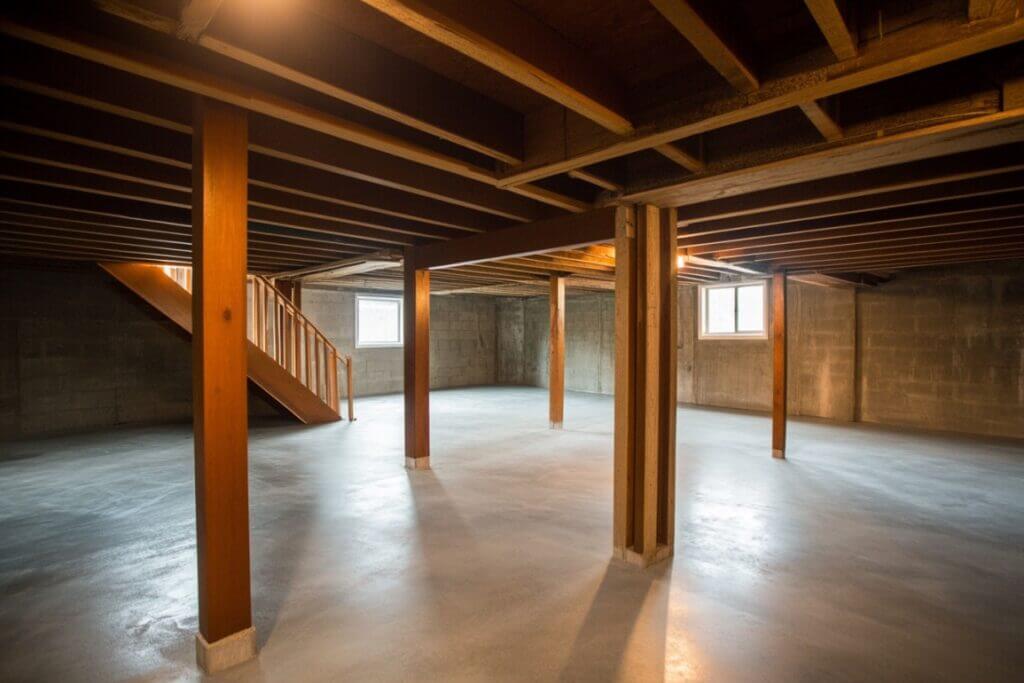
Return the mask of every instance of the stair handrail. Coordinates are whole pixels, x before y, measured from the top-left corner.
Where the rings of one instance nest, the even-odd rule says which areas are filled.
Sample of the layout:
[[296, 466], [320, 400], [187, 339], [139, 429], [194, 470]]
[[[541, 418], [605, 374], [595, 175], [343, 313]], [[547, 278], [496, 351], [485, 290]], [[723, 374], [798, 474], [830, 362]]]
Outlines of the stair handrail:
[[[351, 355], [340, 355], [336, 348], [307, 316], [267, 278], [261, 275], [249, 273], [247, 277], [247, 336], [249, 340], [336, 412], [340, 412], [338, 369], [339, 362], [345, 366], [348, 419], [354, 421], [353, 371]], [[185, 290], [192, 293], [192, 269], [184, 266], [164, 266], [163, 271]]]

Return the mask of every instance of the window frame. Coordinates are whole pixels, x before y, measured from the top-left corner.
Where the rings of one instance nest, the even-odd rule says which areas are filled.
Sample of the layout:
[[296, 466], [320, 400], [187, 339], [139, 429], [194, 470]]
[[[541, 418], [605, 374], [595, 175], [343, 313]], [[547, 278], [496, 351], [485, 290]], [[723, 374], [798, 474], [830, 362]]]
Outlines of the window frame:
[[[358, 349], [404, 348], [404, 297], [379, 294], [365, 294], [357, 293], [354, 298], [354, 346]], [[398, 302], [398, 342], [360, 343], [359, 325], [360, 317], [360, 303], [364, 300]]]
[[[768, 338], [769, 326], [769, 306], [767, 281], [763, 279], [699, 285], [698, 314], [698, 339], [705, 340], [763, 340]], [[743, 287], [759, 285], [762, 290], [762, 332], [749, 332], [711, 333], [707, 332], [707, 291], [715, 289], [731, 288], [736, 290]], [[739, 313], [739, 295], [737, 290], [734, 296], [734, 323], [738, 329]]]

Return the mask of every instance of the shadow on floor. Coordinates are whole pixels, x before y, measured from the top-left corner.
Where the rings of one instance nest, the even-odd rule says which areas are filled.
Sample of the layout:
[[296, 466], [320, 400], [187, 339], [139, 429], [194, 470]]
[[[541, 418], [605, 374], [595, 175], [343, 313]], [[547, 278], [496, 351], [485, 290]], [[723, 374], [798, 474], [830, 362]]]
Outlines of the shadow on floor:
[[[666, 582], [671, 573], [671, 559], [644, 571], [617, 560], [611, 560], [608, 565], [558, 680], [564, 681], [615, 680], [622, 677], [634, 680], [663, 680], [665, 668], [665, 636], [667, 624], [669, 589]], [[638, 631], [643, 631], [643, 638], [636, 638], [631, 650], [631, 641]], [[642, 672], [633, 667], [642, 662]]]
[[[253, 576], [252, 587], [253, 615], [257, 633], [258, 649], [265, 647], [272, 636], [282, 616], [282, 611], [294, 586], [302, 563], [307, 555], [316, 520], [316, 497], [311, 495], [302, 502], [265, 508], [273, 512], [272, 525], [264, 519], [251, 519], [252, 557]], [[278, 471], [273, 474], [275, 480], [272, 486], [284, 489], [299, 488], [298, 477], [293, 473]], [[287, 529], [287, 533], [266, 533], [261, 531], [268, 528]], [[258, 481], [262, 478], [257, 467], [254, 478]], [[271, 484], [262, 480], [261, 485], [266, 486]]]

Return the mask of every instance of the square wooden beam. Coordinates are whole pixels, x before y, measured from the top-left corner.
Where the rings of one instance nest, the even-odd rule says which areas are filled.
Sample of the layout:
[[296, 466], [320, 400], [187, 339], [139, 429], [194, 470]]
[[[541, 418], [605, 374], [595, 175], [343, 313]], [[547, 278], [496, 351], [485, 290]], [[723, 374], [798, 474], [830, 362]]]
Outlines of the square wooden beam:
[[772, 456], [784, 460], [786, 445], [787, 397], [787, 347], [786, 316], [787, 311], [786, 296], [786, 273], [777, 272], [772, 275], [772, 325], [773, 347], [773, 398], [772, 431]]
[[613, 543], [616, 557], [643, 567], [670, 557], [673, 551], [674, 531], [677, 306], [675, 210], [641, 205], [616, 227], [616, 323], [614, 475], [614, 514]]
[[246, 257], [247, 233], [247, 116], [243, 110], [212, 100], [197, 98], [193, 142], [193, 220], [194, 224], [193, 365], [199, 620], [196, 660], [205, 671], [214, 672], [255, 657], [255, 636], [251, 614], [248, 492], [247, 419]]
[[550, 279], [550, 299], [549, 303], [550, 321], [549, 346], [549, 420], [552, 428], [561, 428], [564, 414], [565, 374], [565, 277], [553, 275]]
[[413, 246], [405, 249], [404, 266], [404, 337], [403, 341], [405, 362], [404, 375], [405, 410], [405, 464], [408, 469], [429, 469], [430, 463], [429, 414], [429, 379], [430, 375], [429, 340], [430, 300], [430, 274], [428, 270], [416, 268]]
[[417, 247], [414, 253], [416, 269], [435, 269], [456, 267], [495, 259], [521, 256], [606, 242], [614, 240], [616, 220], [626, 208], [611, 206], [579, 214], [564, 215], [556, 218], [528, 223], [454, 240], [436, 242]]
[[804, 0], [808, 8], [836, 56], [841, 61], [857, 57], [857, 44], [855, 35], [851, 30], [844, 16], [845, 4], [842, 0]]

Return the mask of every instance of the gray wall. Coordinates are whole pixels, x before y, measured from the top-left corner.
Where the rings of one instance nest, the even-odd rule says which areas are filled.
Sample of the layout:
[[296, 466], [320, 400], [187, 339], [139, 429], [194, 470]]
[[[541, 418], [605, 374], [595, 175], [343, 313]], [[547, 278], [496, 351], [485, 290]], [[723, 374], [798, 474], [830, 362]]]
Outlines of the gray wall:
[[[191, 344], [189, 336], [95, 265], [42, 265], [24, 262], [6, 262], [0, 274], [0, 440], [121, 425], [191, 421], [192, 412]], [[476, 296], [440, 296], [431, 298], [431, 385], [436, 388], [496, 383], [497, 376], [496, 298]], [[402, 391], [403, 382], [402, 349], [354, 349], [354, 293], [307, 288], [304, 292], [304, 309], [343, 353], [353, 353], [356, 395]], [[250, 387], [250, 415], [277, 416], [286, 414], [258, 390]]]
[[[878, 290], [864, 291], [858, 298], [858, 332], [861, 351], [860, 358], [859, 407], [861, 420], [1011, 436], [1024, 436], [1024, 262], [925, 272], [901, 278]], [[914, 349], [910, 355], [900, 350], [906, 348]]]
[[[788, 401], [790, 414], [849, 421], [854, 419], [855, 321], [855, 290], [790, 283], [788, 287]], [[698, 287], [681, 287], [679, 294], [679, 401], [693, 404], [753, 410], [770, 410], [772, 402], [772, 343], [770, 339], [724, 340], [703, 340], [698, 338]]]
[[[569, 295], [566, 300], [566, 354], [565, 363], [566, 389], [574, 391], [610, 394], [614, 392], [614, 296], [607, 294]], [[550, 331], [549, 302], [547, 297], [526, 299], [524, 306], [524, 357], [523, 383], [538, 386], [548, 386], [548, 342]], [[502, 327], [501, 335], [507, 331]]]
[[[431, 388], [438, 388], [497, 383], [497, 339], [496, 330], [497, 300], [493, 297], [466, 295], [431, 296], [430, 331]], [[399, 392], [403, 390], [403, 348], [355, 348], [355, 295], [354, 291], [307, 287], [302, 292], [302, 311], [319, 327], [342, 355], [352, 355], [354, 372], [354, 396]], [[342, 381], [342, 396], [346, 390]]]
[[[905, 272], [878, 288], [853, 290], [789, 283], [789, 409], [791, 414], [1024, 438], [1024, 263], [1012, 262]], [[755, 410], [771, 409], [771, 340], [699, 340], [697, 332], [697, 287], [679, 289], [678, 393], [681, 403]], [[614, 342], [614, 297], [610, 294], [568, 296], [566, 306], [566, 389], [609, 394], [613, 392]], [[516, 348], [522, 338], [522, 370], [507, 368], [498, 378], [503, 382], [547, 386], [548, 301], [544, 296], [523, 301], [521, 316], [514, 302], [500, 304], [510, 312], [499, 317], [499, 349]]]
[[[793, 414], [1024, 438], [1024, 263], [1012, 263], [905, 272], [878, 288], [856, 291], [790, 284], [790, 410]], [[191, 357], [188, 336], [94, 265], [59, 267], [7, 262], [0, 273], [0, 439], [125, 424], [191, 420]], [[548, 303], [545, 297], [526, 299], [473, 296], [431, 297], [431, 384], [433, 388], [498, 383], [547, 386]], [[678, 385], [680, 402], [767, 411], [771, 403], [770, 340], [697, 340], [696, 287], [682, 287], [679, 293]], [[571, 390], [611, 394], [614, 388], [614, 299], [611, 294], [568, 295], [566, 317], [566, 385]], [[356, 395], [402, 391], [402, 349], [354, 349], [354, 293], [306, 288], [303, 308], [343, 352], [355, 355]], [[257, 391], [251, 391], [251, 414], [281, 414]]]
[[[192, 413], [191, 346], [188, 335], [93, 264], [61, 267], [7, 262], [0, 269], [0, 440], [33, 435], [74, 431], [125, 424], [189, 421]], [[250, 392], [250, 412], [261, 415], [280, 415], [255, 389]]]

